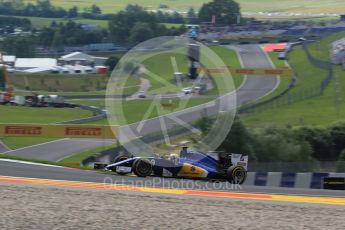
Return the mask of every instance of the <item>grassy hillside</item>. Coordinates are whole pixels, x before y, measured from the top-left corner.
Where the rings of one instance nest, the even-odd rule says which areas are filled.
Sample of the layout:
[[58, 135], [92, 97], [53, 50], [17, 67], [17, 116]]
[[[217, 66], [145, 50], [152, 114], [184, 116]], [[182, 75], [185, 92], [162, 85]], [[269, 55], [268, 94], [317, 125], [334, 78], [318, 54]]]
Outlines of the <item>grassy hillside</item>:
[[[12, 17], [21, 18], [26, 18], [30, 20], [32, 25], [34, 28], [38, 28], [49, 27], [52, 23], [54, 21], [58, 23], [63, 22], [61, 23], [66, 23], [71, 19], [57, 18], [48, 18], [36, 17], [18, 16], [14, 16]], [[77, 18], [72, 20], [75, 22], [81, 24], [91, 24], [96, 25], [102, 28], [108, 28], [108, 20], [101, 20], [85, 19]], [[180, 24], [166, 23], [162, 23], [167, 27], [169, 28], [174, 27], [178, 27], [182, 25]], [[10, 17], [8, 16], [6, 15], [6, 17]]]
[[[51, 108], [38, 108], [24, 107], [4, 106], [0, 106], [1, 115], [0, 118], [0, 123], [30, 123], [45, 124], [77, 119], [84, 118], [92, 116], [91, 112], [79, 109], [73, 109]], [[55, 140], [51, 138], [38, 138], [24, 137], [18, 138], [12, 137], [8, 137], [1, 140], [11, 149], [16, 149], [28, 146], [42, 143]]]
[[[274, 103], [263, 109], [264, 111], [247, 116], [244, 119], [246, 123], [253, 127], [262, 126], [273, 124], [282, 126], [289, 125], [293, 126], [304, 125], [324, 125], [332, 123], [345, 118], [345, 90], [345, 72], [338, 66], [335, 67], [335, 77], [326, 89], [324, 95], [301, 101], [298, 97], [308, 92], [313, 89], [317, 90], [321, 80], [323, 79], [327, 71], [314, 66], [309, 62], [304, 52], [301, 48], [296, 48], [289, 56], [290, 65], [294, 68], [298, 78], [297, 86], [290, 92], [295, 96], [291, 99], [293, 103], [284, 105], [274, 108], [269, 107], [274, 107]], [[344, 36], [344, 34], [335, 34], [320, 40], [322, 41], [309, 45], [310, 52], [317, 57], [327, 60], [328, 56], [329, 43], [338, 38]]]
[[[236, 0], [241, 6], [243, 12], [268, 12], [272, 11], [293, 12], [311, 13], [334, 12], [343, 12], [345, 9], [345, 2], [342, 0], [329, 0], [325, 1], [317, 0], [283, 0], [279, 1], [275, 0]], [[101, 7], [104, 13], [112, 13], [124, 9], [127, 4], [138, 4], [150, 9], [158, 9], [159, 5], [162, 4], [168, 5], [170, 10], [171, 9], [184, 11], [191, 7], [198, 9], [204, 3], [210, 0], [190, 0], [186, 1], [182, 0], [141, 0], [137, 1], [131, 0], [116, 1], [112, 0], [105, 0], [101, 1], [91, 0], [81, 0], [77, 1], [63, 0], [50, 0], [54, 4], [66, 8], [70, 8], [76, 5], [82, 10], [87, 7], [89, 7], [93, 4], [96, 4]], [[24, 0], [35, 4], [36, 0]]]

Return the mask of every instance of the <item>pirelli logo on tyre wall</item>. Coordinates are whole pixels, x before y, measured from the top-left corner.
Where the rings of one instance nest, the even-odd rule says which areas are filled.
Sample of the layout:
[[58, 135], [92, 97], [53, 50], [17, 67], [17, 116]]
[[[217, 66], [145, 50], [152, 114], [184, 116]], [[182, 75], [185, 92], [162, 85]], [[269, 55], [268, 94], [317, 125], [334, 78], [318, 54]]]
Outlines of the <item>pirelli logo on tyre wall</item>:
[[67, 136], [94, 136], [101, 137], [102, 135], [102, 129], [100, 128], [91, 128], [73, 127], [67, 127], [65, 130], [66, 137]]
[[0, 124], [0, 137], [37, 137], [60, 138], [97, 138], [101, 139], [103, 138], [112, 139], [116, 138], [118, 126], [109, 126], [75, 125], [62, 125], [28, 124]]
[[34, 136], [41, 135], [42, 133], [42, 128], [40, 127], [28, 126], [22, 127], [24, 126], [6, 126], [5, 129], [5, 134], [8, 135], [23, 135]]

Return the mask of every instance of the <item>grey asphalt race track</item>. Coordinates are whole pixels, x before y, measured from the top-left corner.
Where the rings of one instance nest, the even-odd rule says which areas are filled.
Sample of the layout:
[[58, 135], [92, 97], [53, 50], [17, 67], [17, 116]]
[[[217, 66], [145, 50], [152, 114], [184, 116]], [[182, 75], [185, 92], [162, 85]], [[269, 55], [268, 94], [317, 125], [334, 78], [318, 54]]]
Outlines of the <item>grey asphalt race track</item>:
[[89, 149], [98, 147], [107, 146], [116, 142], [113, 140], [109, 140], [87, 139], [63, 139], [28, 147], [12, 151], [4, 152], [7, 154], [21, 156], [32, 159], [52, 161], [53, 162], [61, 160], [64, 158], [73, 154], [83, 152]]
[[0, 160], [0, 175], [4, 176], [21, 177], [46, 179], [75, 181], [101, 183], [121, 184], [137, 186], [157, 187], [201, 190], [228, 191], [243, 192], [258, 193], [281, 194], [287, 194], [316, 196], [345, 197], [344, 191], [323, 190], [317, 189], [307, 189], [285, 188], [262, 186], [264, 187], [243, 185], [240, 187], [235, 187], [226, 182], [214, 182], [197, 180], [188, 180], [169, 178], [150, 177], [146, 178], [141, 178], [133, 176], [122, 176], [110, 174], [104, 174], [94, 171], [88, 171], [57, 167], [34, 165], [13, 162], [9, 162]]
[[9, 150], [2, 142], [1, 140], [0, 142], [0, 153], [3, 153]]
[[[237, 105], [240, 106], [251, 101], [258, 99], [270, 93], [274, 89], [276, 88], [279, 81], [279, 77], [271, 77], [265, 76], [249, 75], [245, 83], [237, 92]], [[271, 61], [266, 54], [259, 45], [244, 45], [240, 46], [241, 50], [239, 53], [244, 68], [266, 68], [270, 69], [273, 68]]]

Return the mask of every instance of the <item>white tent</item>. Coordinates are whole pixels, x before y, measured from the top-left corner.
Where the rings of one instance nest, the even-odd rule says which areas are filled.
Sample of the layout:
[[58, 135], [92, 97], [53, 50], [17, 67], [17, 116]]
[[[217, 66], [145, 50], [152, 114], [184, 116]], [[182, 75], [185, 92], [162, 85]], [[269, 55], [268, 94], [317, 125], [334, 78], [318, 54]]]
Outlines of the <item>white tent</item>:
[[15, 69], [22, 70], [30, 69], [35, 68], [42, 68], [42, 67], [46, 68], [53, 67], [57, 65], [57, 61], [56, 59], [48, 58], [17, 58], [15, 62]]
[[95, 58], [93, 56], [80, 52], [73, 52], [75, 53], [71, 53], [67, 55], [61, 57], [60, 60], [65, 61], [84, 61], [93, 62]]

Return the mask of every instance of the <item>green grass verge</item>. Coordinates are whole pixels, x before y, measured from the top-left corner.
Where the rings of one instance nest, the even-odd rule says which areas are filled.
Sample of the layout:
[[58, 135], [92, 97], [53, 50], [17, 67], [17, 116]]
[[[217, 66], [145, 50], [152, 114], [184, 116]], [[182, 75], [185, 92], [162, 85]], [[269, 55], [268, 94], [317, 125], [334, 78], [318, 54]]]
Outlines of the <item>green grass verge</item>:
[[[293, 104], [281, 106], [273, 109], [268, 109], [265, 111], [261, 112], [251, 115], [243, 117], [244, 122], [251, 127], [262, 127], [270, 125], [281, 126], [290, 126], [313, 125], [326, 125], [344, 119], [345, 115], [345, 104], [341, 103], [338, 108], [336, 105], [333, 84], [326, 89], [324, 96], [320, 96], [315, 98], [293, 103]], [[342, 85], [345, 86], [345, 82], [342, 82]]]
[[88, 117], [92, 116], [92, 112], [83, 110], [76, 108], [40, 108], [28, 107], [6, 106], [0, 106], [1, 114], [0, 119], [0, 123], [32, 123], [43, 124], [54, 123], [71, 120], [79, 119]]
[[[174, 83], [174, 72], [175, 70], [172, 63], [172, 58], [176, 61], [177, 71], [184, 73], [188, 73], [188, 61], [186, 55], [186, 51], [179, 49], [171, 52], [162, 52], [155, 54], [144, 54], [138, 59], [141, 59], [143, 64], [147, 70], [155, 74], [146, 74], [145, 77], [150, 81], [151, 85], [148, 93], [152, 95], [157, 94], [176, 93], [181, 92], [182, 88], [189, 86], [193, 83], [185, 82], [179, 86]], [[235, 51], [222, 47], [214, 46], [209, 48], [218, 56], [214, 59], [209, 57], [210, 54], [206, 48], [201, 50], [201, 63], [208, 67], [219, 67], [220, 64], [239, 68], [240, 64], [239, 60]], [[231, 91], [238, 87], [243, 81], [243, 75], [233, 75], [231, 80], [227, 74], [212, 74], [214, 80], [218, 88], [207, 93], [207, 95], [214, 95], [223, 94]], [[218, 57], [222, 60], [223, 63], [213, 63]], [[229, 82], [229, 86], [225, 87], [224, 81]]]
[[[151, 105], [155, 107], [151, 113], [146, 117], [149, 119], [159, 116], [182, 110], [187, 108], [199, 105], [209, 102], [212, 98], [194, 98], [189, 100], [165, 99], [160, 102], [157, 100], [143, 99], [139, 99], [127, 101], [123, 100], [111, 100], [114, 104], [114, 111], [113, 111], [116, 116], [122, 116], [122, 109], [125, 119], [120, 119], [118, 125], [122, 125], [134, 123], [143, 120], [146, 113], [149, 109]], [[85, 105], [101, 107], [105, 107], [105, 100], [87, 100], [78, 99], [74, 100], [70, 100], [69, 102]], [[107, 119], [103, 119], [98, 121], [89, 123], [88, 124], [108, 125]]]
[[345, 37], [345, 32], [339, 32], [341, 33], [336, 33], [326, 37], [316, 42], [309, 45], [309, 50], [311, 54], [319, 59], [323, 60], [328, 61], [330, 57], [330, 48], [331, 48], [330, 44], [335, 41], [341, 39]]
[[178, 72], [187, 73], [188, 71], [188, 61], [184, 51], [180, 50], [172, 51], [147, 54], [142, 55], [143, 61], [142, 63], [149, 72], [145, 74], [145, 78], [149, 80], [151, 85], [148, 94], [164, 94], [181, 92], [182, 88], [192, 84], [188, 83], [183, 83], [181, 87], [174, 83], [174, 68], [172, 63], [172, 59], [176, 60], [176, 65]]
[[58, 162], [58, 163], [68, 165], [80, 165], [80, 162], [87, 158], [96, 154], [103, 151], [111, 149], [117, 147], [116, 143], [111, 145], [108, 145], [91, 149], [80, 153], [75, 154], [65, 158]]
[[[90, 19], [76, 18], [72, 19], [58, 18], [45, 18], [39, 17], [19, 16], [11, 16], [3, 15], [1, 16], [12, 17], [21, 18], [25, 18], [30, 20], [32, 25], [34, 28], [38, 28], [49, 27], [52, 23], [54, 21], [57, 23], [66, 23], [70, 20], [72, 20], [76, 23], [81, 24], [90, 24], [95, 25], [101, 28], [107, 29], [108, 27], [108, 20], [100, 20]], [[177, 28], [181, 26], [181, 24], [167, 23], [161, 23], [164, 25], [168, 28], [172, 28], [173, 27]]]
[[[150, 119], [162, 115], [164, 115], [178, 111], [191, 107], [203, 104], [209, 102], [212, 98], [203, 98], [201, 99], [192, 99], [186, 100], [168, 99], [160, 101], [158, 100], [152, 100], [148, 99], [140, 100], [120, 101], [116, 100], [112, 101], [114, 110], [112, 111], [115, 116], [119, 119], [116, 125], [122, 125], [134, 123], [140, 121], [144, 119]], [[92, 124], [107, 124], [107, 120], [103, 119]], [[152, 111], [148, 112], [151, 106], [152, 106]], [[105, 102], [99, 102], [100, 104]], [[97, 103], [93, 101], [92, 103]]]
[[104, 90], [98, 91], [79, 92], [59, 92], [43, 91], [37, 90], [39, 91], [27, 91], [24, 90], [20, 91], [16, 91], [16, 95], [21, 96], [26, 96], [33, 93], [40, 95], [51, 95], [68, 96], [87, 96], [94, 95], [101, 96], [105, 96], [106, 92]]
[[292, 69], [294, 69], [295, 73], [297, 77], [297, 85], [293, 89], [291, 92], [295, 93], [298, 92], [303, 92], [311, 88], [315, 88], [319, 87], [322, 81], [325, 77], [327, 74], [327, 70], [316, 67], [308, 60], [307, 56], [302, 48], [303, 47], [296, 47], [289, 55], [289, 63]]
[[[325, 1], [317, 0], [294, 0], [277, 2], [276, 0], [236, 0], [240, 5], [243, 12], [289, 12], [312, 13], [336, 13], [345, 11], [345, 3], [341, 0], [329, 0]], [[203, 3], [209, 2], [209, 0], [191, 0], [187, 1], [183, 0], [166, 1], [166, 2], [159, 0], [147, 0], [140, 2], [132, 0], [117, 1], [109, 0], [98, 1], [92, 0], [82, 0], [78, 1], [62, 0], [51, 0], [52, 4], [69, 9], [76, 5], [82, 10], [94, 4], [96, 4], [101, 7], [103, 13], [113, 13], [117, 11], [122, 10], [129, 4], [139, 4], [148, 9], [157, 10], [160, 4], [164, 4], [168, 5], [169, 9], [176, 10], [187, 10], [191, 7], [197, 9], [201, 7]], [[27, 3], [30, 2], [35, 4], [37, 0], [23, 0]]]
[[71, 100], [67, 100], [67, 102], [72, 103], [83, 105], [90, 106], [94, 106], [102, 108], [105, 108], [105, 99], [94, 99], [90, 100], [80, 99], [73, 99]]

